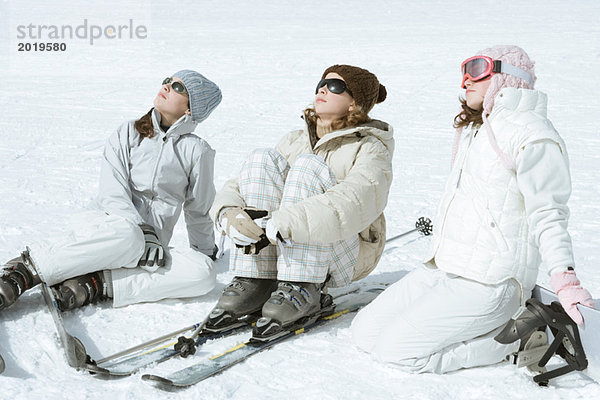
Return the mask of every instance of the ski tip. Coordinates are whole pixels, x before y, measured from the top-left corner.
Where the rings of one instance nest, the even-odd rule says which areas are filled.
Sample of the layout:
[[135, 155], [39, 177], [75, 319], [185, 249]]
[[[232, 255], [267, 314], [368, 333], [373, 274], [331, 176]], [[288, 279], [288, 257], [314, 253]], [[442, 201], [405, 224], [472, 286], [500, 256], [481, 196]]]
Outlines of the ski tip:
[[170, 386], [174, 385], [173, 381], [170, 380], [156, 375], [149, 374], [146, 374], [142, 375], [142, 380], [156, 382], [154, 383], [162, 384]]
[[0, 357], [0, 374], [2, 374], [4, 372], [5, 368], [5, 363], [2, 357]]
[[111, 371], [105, 368], [103, 368], [94, 364], [87, 363], [81, 367], [79, 368], [88, 372], [92, 375], [96, 375], [104, 377], [105, 376], [113, 376], [117, 377], [123, 375], [115, 374], [111, 373]]
[[155, 384], [156, 387], [162, 390], [169, 392], [178, 392], [185, 389], [191, 385], [190, 383], [185, 383], [173, 381], [166, 378], [155, 375], [150, 374], [142, 375], [142, 380], [149, 381]]

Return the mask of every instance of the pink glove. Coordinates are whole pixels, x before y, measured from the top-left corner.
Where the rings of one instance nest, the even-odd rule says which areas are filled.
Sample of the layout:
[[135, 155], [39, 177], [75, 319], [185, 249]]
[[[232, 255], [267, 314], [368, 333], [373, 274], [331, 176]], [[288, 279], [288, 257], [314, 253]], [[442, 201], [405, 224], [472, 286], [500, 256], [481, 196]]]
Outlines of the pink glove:
[[553, 273], [550, 280], [550, 285], [557, 295], [560, 302], [566, 312], [576, 323], [581, 325], [583, 322], [583, 318], [576, 306], [576, 304], [581, 304], [594, 308], [594, 302], [588, 290], [584, 289], [580, 284], [580, 282], [573, 270]]

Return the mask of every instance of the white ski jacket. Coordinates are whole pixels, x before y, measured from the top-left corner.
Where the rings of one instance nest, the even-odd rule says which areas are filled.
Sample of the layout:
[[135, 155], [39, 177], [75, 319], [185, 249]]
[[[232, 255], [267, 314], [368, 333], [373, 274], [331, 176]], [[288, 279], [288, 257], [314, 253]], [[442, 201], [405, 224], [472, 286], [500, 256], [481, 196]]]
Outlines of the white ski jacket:
[[574, 265], [571, 240], [567, 227], [569, 212], [567, 204], [571, 191], [568, 157], [564, 143], [546, 116], [547, 95], [535, 90], [505, 88], [498, 93], [489, 120], [500, 150], [516, 161], [516, 171], [505, 168], [489, 142], [485, 126], [464, 133], [460, 143], [457, 157], [447, 182], [434, 225], [434, 240], [426, 263], [447, 272], [487, 284], [495, 284], [512, 278], [518, 282], [526, 298], [535, 284], [541, 257], [549, 271], [555, 268], [564, 268]]
[[182, 117], [165, 132], [160, 129], [160, 113], [153, 109], [152, 118], [155, 136], [141, 140], [140, 134], [134, 128], [134, 121], [125, 122], [106, 142], [101, 169], [98, 206], [107, 213], [121, 216], [139, 225], [143, 223], [152, 225], [164, 246], [168, 246], [176, 223], [183, 209], [188, 232], [190, 247], [207, 255], [211, 255], [214, 248], [214, 231], [208, 212], [215, 196], [215, 190], [213, 181], [215, 152], [206, 141], [192, 133], [197, 126], [187, 114]]
[[[360, 249], [353, 280], [364, 278], [374, 269], [381, 256], [385, 242], [385, 220], [383, 212], [386, 205], [392, 180], [392, 158], [394, 147], [393, 131], [391, 126], [384, 122], [375, 120], [363, 125], [332, 132], [317, 141], [313, 148], [310, 141], [308, 128], [293, 131], [284, 137], [275, 149], [284, 156], [291, 166], [300, 154], [316, 154], [322, 156], [339, 183], [323, 194], [306, 199], [294, 205], [272, 212], [272, 218], [283, 237], [301, 243], [313, 242], [322, 243], [329, 243], [359, 235]], [[215, 221], [221, 209], [230, 206], [244, 207], [245, 203], [239, 192], [238, 179], [232, 179], [218, 192], [211, 210], [211, 216]]]

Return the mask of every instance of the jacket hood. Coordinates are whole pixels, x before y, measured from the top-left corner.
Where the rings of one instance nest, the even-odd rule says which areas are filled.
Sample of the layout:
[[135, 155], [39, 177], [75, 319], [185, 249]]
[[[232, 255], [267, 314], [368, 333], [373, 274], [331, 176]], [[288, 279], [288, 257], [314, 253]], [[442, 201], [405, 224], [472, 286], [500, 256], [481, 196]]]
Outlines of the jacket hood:
[[393, 130], [392, 126], [383, 121], [377, 120], [371, 120], [371, 121], [355, 127], [346, 128], [328, 133], [315, 144], [315, 149], [325, 143], [333, 139], [344, 136], [352, 135], [361, 137], [370, 135], [381, 141], [386, 147], [391, 154], [394, 150]]
[[160, 128], [161, 116], [159, 112], [155, 109], [153, 109], [152, 114], [152, 118], [154, 129], [155, 134], [159, 136], [159, 137], [170, 136], [177, 138], [178, 137], [185, 134], [192, 133], [196, 128], [198, 124], [192, 120], [192, 116], [185, 114], [181, 117], [170, 127], [166, 133]]

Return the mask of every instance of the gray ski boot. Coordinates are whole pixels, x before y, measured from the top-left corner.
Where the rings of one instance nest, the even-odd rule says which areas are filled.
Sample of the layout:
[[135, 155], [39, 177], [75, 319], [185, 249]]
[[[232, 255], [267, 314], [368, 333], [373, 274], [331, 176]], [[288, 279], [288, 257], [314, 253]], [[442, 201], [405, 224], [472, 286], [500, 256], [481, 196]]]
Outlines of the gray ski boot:
[[65, 311], [81, 307], [88, 304], [94, 303], [107, 298], [106, 287], [102, 271], [99, 271], [70, 279], [60, 284], [56, 285], [51, 288], [56, 299], [60, 310]]
[[231, 283], [224, 288], [221, 296], [214, 309], [212, 310], [206, 323], [204, 329], [208, 331], [217, 332], [230, 329], [253, 322], [260, 316], [259, 313], [263, 305], [269, 298], [271, 294], [277, 287], [277, 281], [270, 279], [264, 279], [241, 277], [234, 277]]
[[272, 293], [268, 301], [263, 305], [262, 312], [262, 317], [258, 320], [253, 332], [253, 338], [257, 340], [270, 340], [276, 337], [281, 333], [285, 333], [291, 329], [296, 329], [314, 320], [330, 309], [333, 310], [333, 304], [331, 296], [321, 292], [324, 283], [290, 282], [279, 282], [277, 290]]
[[35, 286], [41, 282], [39, 277], [28, 263], [25, 256], [22, 255], [7, 262], [2, 271], [0, 277], [0, 310], [12, 305], [23, 292]]

